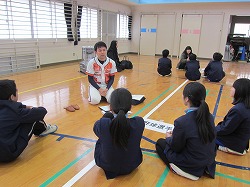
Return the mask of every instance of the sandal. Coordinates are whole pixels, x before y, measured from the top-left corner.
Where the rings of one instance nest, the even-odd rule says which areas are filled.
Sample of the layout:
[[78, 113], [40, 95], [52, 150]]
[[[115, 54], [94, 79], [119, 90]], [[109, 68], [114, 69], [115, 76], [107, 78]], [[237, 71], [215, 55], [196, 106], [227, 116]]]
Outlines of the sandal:
[[76, 103], [75, 105], [71, 105], [75, 110], [79, 110], [80, 108]]
[[67, 107], [65, 107], [63, 108], [70, 112], [75, 112], [75, 108], [71, 105]]

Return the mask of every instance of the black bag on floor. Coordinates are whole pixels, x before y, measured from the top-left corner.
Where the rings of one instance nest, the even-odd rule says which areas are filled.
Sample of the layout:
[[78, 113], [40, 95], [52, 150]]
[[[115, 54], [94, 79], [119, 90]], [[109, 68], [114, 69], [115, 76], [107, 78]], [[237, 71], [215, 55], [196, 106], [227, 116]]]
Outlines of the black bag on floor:
[[117, 71], [120, 72], [124, 70], [125, 69], [125, 65], [124, 67], [121, 62], [120, 62], [116, 64]]
[[124, 56], [122, 62], [121, 60], [121, 64], [124, 68], [125, 66], [125, 69], [133, 69], [133, 64], [132, 63], [127, 56]]

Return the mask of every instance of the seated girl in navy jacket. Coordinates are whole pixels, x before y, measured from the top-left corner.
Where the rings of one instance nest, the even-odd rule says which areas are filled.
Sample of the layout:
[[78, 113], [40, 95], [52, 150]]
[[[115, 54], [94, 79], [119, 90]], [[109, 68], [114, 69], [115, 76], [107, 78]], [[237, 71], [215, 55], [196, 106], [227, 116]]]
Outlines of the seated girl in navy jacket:
[[216, 141], [219, 150], [230, 153], [238, 155], [242, 155], [246, 154], [247, 150], [249, 149], [250, 129], [250, 80], [245, 78], [240, 78], [234, 82], [233, 86], [232, 86], [230, 94], [234, 99], [233, 103], [234, 105], [229, 111], [222, 121], [216, 126], [217, 134], [217, 141]]
[[190, 61], [187, 61], [186, 66], [186, 72], [185, 74], [186, 78], [192, 81], [195, 81], [200, 79], [201, 74], [199, 70], [200, 66], [199, 61], [196, 60], [196, 55], [194, 54], [190, 54], [190, 58], [189, 56]]
[[218, 82], [222, 80], [225, 76], [225, 72], [223, 70], [222, 63], [222, 59], [223, 55], [220, 53], [217, 52], [213, 54], [213, 60], [209, 62], [209, 63], [205, 69], [204, 72], [204, 76], [207, 77], [208, 80], [212, 82]]
[[96, 165], [100, 167], [104, 170], [107, 179], [111, 179], [116, 177], [116, 176], [128, 174], [138, 167], [142, 162], [142, 152], [140, 146], [140, 144], [145, 125], [143, 118], [138, 116], [131, 118], [127, 118], [127, 112], [131, 109], [132, 99], [132, 95], [127, 89], [123, 88], [119, 88], [114, 90], [111, 95], [110, 106], [112, 113], [107, 113], [99, 120], [95, 122], [94, 128], [94, 132], [99, 138], [96, 144], [94, 156], [95, 158]]
[[171, 170], [175, 173], [192, 180], [198, 180], [205, 172], [214, 178], [216, 165], [215, 160], [216, 153], [215, 138], [215, 127], [213, 117], [210, 113], [207, 103], [205, 101], [206, 94], [206, 90], [204, 86], [197, 82], [189, 82], [185, 87], [183, 91], [183, 99], [184, 103], [188, 108], [185, 112], [187, 113], [174, 121], [174, 126], [173, 132], [166, 132], [166, 139], [161, 138], [157, 141], [156, 146], [156, 151], [160, 157]]

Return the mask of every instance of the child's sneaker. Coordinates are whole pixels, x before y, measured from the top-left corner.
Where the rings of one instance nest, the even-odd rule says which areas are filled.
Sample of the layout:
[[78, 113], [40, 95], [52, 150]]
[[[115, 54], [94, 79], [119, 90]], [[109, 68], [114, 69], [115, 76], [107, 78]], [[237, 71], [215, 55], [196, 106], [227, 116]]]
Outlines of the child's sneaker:
[[46, 130], [39, 135], [40, 136], [45, 136], [49, 134], [54, 133], [56, 131], [57, 131], [58, 128], [57, 125], [53, 125], [47, 124]]
[[238, 155], [242, 155], [241, 156], [246, 154], [246, 153], [245, 149], [243, 153], [237, 152], [226, 147], [220, 146], [219, 145], [218, 150], [232, 154]]
[[164, 76], [166, 77], [171, 76], [172, 73], [171, 73], [167, 75]]
[[188, 173], [185, 172], [178, 167], [172, 163], [170, 163], [171, 170], [175, 173], [186, 178], [193, 180], [197, 180], [200, 178], [198, 177], [197, 177]]

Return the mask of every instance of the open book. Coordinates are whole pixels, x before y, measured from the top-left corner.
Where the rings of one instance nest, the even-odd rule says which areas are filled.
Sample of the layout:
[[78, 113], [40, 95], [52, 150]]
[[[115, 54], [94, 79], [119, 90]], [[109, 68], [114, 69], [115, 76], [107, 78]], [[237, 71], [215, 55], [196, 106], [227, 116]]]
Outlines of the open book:
[[110, 106], [108, 105], [106, 106], [99, 106], [100, 109], [105, 112], [110, 112]]
[[[104, 115], [105, 112], [110, 112], [110, 106], [108, 105], [104, 106], [99, 106], [99, 107]], [[129, 111], [128, 110], [128, 114], [131, 114], [133, 112]]]
[[146, 98], [145, 99], [144, 95], [132, 95], [132, 105], [137, 105], [143, 102]]

